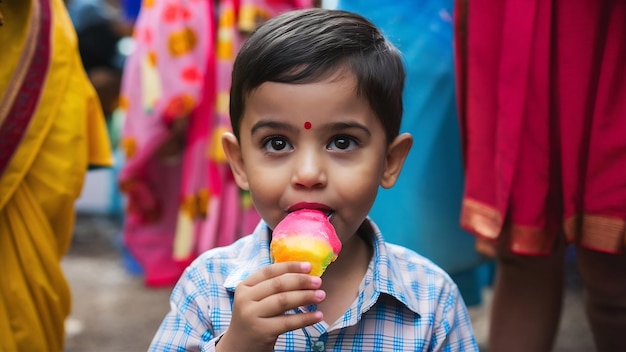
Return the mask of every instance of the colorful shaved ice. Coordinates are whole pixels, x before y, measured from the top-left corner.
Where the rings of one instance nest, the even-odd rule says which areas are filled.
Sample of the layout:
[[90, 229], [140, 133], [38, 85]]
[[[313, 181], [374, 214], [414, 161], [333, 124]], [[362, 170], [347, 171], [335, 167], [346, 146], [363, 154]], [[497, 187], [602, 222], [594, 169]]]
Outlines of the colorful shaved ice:
[[320, 211], [309, 209], [302, 209], [288, 214], [276, 227], [273, 231], [270, 249], [274, 262], [298, 261], [311, 263], [312, 267], [310, 274], [319, 277], [326, 269], [328, 265], [336, 259], [342, 246], [333, 226], [329, 221], [327, 215]]

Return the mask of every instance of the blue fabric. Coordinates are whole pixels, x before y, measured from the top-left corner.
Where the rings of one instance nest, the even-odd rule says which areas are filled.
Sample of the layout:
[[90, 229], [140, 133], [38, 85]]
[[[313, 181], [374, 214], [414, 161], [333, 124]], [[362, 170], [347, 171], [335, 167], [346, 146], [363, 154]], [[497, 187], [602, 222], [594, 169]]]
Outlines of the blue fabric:
[[391, 190], [381, 189], [371, 212], [372, 218], [376, 219], [388, 242], [402, 245], [416, 251], [437, 263], [455, 279], [468, 305], [480, 303], [480, 284], [477, 279], [467, 279], [478, 276], [469, 271], [476, 269], [482, 264], [482, 258], [474, 251], [474, 237], [460, 228], [460, 212], [463, 189], [463, 169], [459, 127], [456, 107], [453, 44], [453, 0], [399, 0], [382, 3], [378, 0], [338, 0], [337, 8], [358, 13], [371, 20], [403, 54], [407, 75], [404, 96], [404, 111], [402, 131], [411, 133], [414, 138], [414, 144], [397, 183]]
[[111, 18], [107, 12], [105, 0], [72, 0], [67, 3], [67, 10], [76, 31], [80, 31], [88, 27], [104, 23], [108, 23]]
[[136, 20], [140, 10], [142, 1], [140, 0], [121, 0], [120, 2], [122, 6], [123, 12], [125, 17], [130, 20]]

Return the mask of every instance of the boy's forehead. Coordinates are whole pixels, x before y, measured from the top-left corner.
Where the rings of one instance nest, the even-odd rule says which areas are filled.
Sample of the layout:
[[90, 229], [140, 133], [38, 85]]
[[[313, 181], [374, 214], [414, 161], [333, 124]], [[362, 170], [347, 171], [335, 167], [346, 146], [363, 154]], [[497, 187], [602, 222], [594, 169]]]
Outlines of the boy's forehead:
[[[326, 68], [323, 68], [304, 77], [298, 80], [288, 80], [286, 83], [284, 80], [276, 79], [268, 79], [260, 82], [257, 86], [250, 89], [247, 93], [248, 97], [250, 95], [260, 87], [266, 83], [282, 83], [298, 85], [297, 84], [317, 83], [326, 81], [331, 82], [339, 81], [346, 78], [357, 78], [354, 72], [348, 63], [343, 63], [338, 65], [333, 65]], [[290, 69], [284, 73], [288, 76], [296, 76], [307, 68], [303, 66], [299, 66], [299, 67]]]
[[347, 95], [357, 96], [359, 91], [358, 86], [358, 78], [351, 70], [343, 68], [341, 69], [335, 69], [321, 75], [312, 76], [308, 78], [297, 81], [282, 82], [280, 81], [268, 80], [261, 83], [257, 86], [247, 92], [244, 102], [244, 111], [248, 108], [253, 96], [258, 97], [260, 92], [263, 91], [260, 95], [264, 96], [269, 91], [283, 90], [286, 87], [292, 87], [315, 86], [329, 84], [338, 84], [342, 85], [341, 93], [345, 93]]
[[276, 127], [280, 120], [299, 130], [312, 130], [325, 129], [329, 122], [328, 118], [333, 118], [332, 122], [341, 124], [344, 119], [348, 120], [357, 115], [368, 115], [372, 113], [370, 104], [362, 95], [358, 94], [356, 77], [352, 72], [344, 70], [337, 70], [331, 75], [326, 75], [325, 79], [296, 83], [272, 82], [264, 82], [248, 94], [241, 118], [242, 124], [249, 128], [259, 129], [259, 120], [263, 127]]
[[337, 93], [331, 93], [329, 101], [322, 97], [310, 99], [308, 94], [300, 94], [302, 98], [294, 97], [280, 100], [282, 94], [270, 93], [269, 102], [264, 99], [266, 91], [254, 96], [242, 115], [240, 130], [240, 135], [248, 146], [274, 136], [286, 137], [291, 143], [312, 142], [321, 142], [328, 143], [330, 137], [339, 135], [354, 136], [362, 140], [379, 139], [386, 140], [385, 127], [367, 99], [362, 95], [354, 93], [344, 95], [341, 91], [345, 92], [351, 89], [340, 89], [342, 85], [336, 86], [329, 89]]

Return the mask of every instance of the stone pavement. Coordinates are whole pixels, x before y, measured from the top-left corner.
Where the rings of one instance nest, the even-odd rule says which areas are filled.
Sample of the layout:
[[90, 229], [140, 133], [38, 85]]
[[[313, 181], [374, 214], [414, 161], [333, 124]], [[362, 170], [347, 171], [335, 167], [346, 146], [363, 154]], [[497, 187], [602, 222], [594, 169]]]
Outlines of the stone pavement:
[[[146, 351], [149, 344], [163, 317], [168, 310], [168, 299], [171, 288], [154, 289], [145, 287], [140, 277], [132, 275], [124, 264], [119, 245], [119, 224], [113, 219], [101, 216], [79, 214], [72, 246], [62, 263], [73, 293], [73, 313], [66, 322], [67, 336], [65, 352], [123, 352]], [[555, 350], [557, 352], [589, 352], [594, 350], [589, 330], [582, 307], [582, 295], [573, 266], [569, 271], [568, 286], [560, 329]], [[489, 305], [491, 292], [488, 288], [485, 292], [485, 302], [481, 306], [469, 308], [478, 343], [483, 345], [487, 336]]]

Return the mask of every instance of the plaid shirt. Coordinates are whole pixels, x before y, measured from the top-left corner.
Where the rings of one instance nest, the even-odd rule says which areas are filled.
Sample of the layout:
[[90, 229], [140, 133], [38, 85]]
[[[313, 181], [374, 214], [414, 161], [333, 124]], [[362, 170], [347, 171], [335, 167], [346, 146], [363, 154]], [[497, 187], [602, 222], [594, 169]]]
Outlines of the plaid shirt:
[[[399, 246], [385, 243], [376, 225], [370, 221], [373, 232], [373, 255], [366, 274], [360, 285], [358, 297], [340, 319], [330, 326], [324, 322], [283, 334], [279, 337], [275, 346], [275, 351], [478, 351], [467, 310], [456, 285], [445, 272], [430, 261], [412, 251]], [[270, 236], [267, 225], [261, 222], [252, 235], [246, 236], [229, 246], [210, 250], [204, 253], [191, 264], [174, 288], [170, 299], [171, 311], [167, 314], [151, 344], [149, 351], [214, 351], [216, 342], [228, 327], [230, 321], [235, 288], [244, 279], [264, 266], [270, 264], [269, 244]]]

